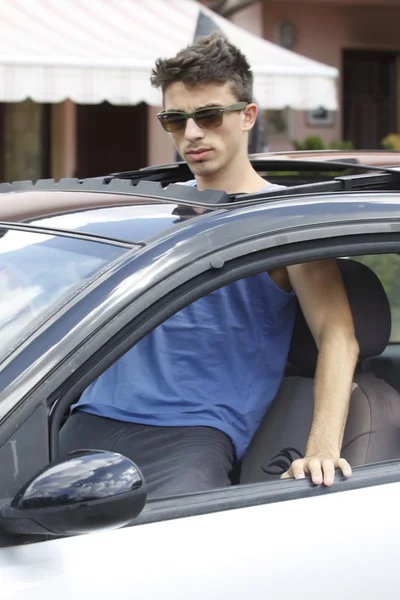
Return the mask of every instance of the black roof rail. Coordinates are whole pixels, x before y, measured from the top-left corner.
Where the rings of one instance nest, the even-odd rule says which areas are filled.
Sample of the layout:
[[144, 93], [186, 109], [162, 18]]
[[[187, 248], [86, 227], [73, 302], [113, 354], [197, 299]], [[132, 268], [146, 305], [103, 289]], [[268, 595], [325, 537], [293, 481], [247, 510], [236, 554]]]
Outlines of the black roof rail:
[[225, 204], [230, 202], [229, 196], [224, 191], [211, 189], [200, 191], [195, 187], [172, 183], [163, 188], [161, 182], [144, 180], [140, 180], [136, 182], [126, 179], [91, 178], [80, 180], [76, 178], [65, 178], [57, 182], [53, 179], [39, 180], [35, 182], [29, 181], [20, 181], [0, 184], [0, 194], [21, 191], [40, 191], [44, 190], [108, 193], [139, 196], [176, 203], [183, 201], [189, 204], [203, 206]]
[[[257, 200], [289, 196], [300, 195], [322, 194], [340, 192], [361, 192], [381, 190], [384, 191], [400, 191], [400, 171], [388, 170], [388, 172], [345, 176], [338, 176], [329, 181], [310, 183], [293, 186], [267, 193], [246, 194], [243, 198], [248, 202], [253, 203]], [[229, 198], [237, 203], [242, 197], [237, 195]]]
[[[211, 209], [227, 208], [231, 209], [238, 205], [243, 206], [257, 202], [273, 201], [279, 198], [300, 195], [310, 195], [341, 192], [352, 192], [380, 190], [385, 191], [400, 191], [400, 169], [385, 167], [371, 167], [363, 165], [356, 165], [359, 169], [374, 171], [355, 175], [344, 175], [335, 177], [327, 181], [319, 181], [297, 185], [268, 192], [260, 192], [253, 194], [236, 194], [228, 195], [225, 191], [211, 189], [200, 191], [195, 187], [184, 185], [180, 183], [169, 183], [163, 188], [163, 182], [154, 179], [164, 175], [161, 170], [150, 177], [143, 177], [144, 171], [134, 171], [134, 177], [123, 178], [111, 176], [84, 179], [72, 178], [61, 179], [58, 183], [52, 179], [39, 180], [34, 183], [30, 181], [21, 181], [0, 184], [0, 194], [5, 193], [23, 191], [40, 191], [44, 190], [107, 193], [126, 195], [152, 199], [158, 201]], [[334, 163], [330, 161], [324, 163], [325, 168], [328, 163], [330, 167], [339, 165], [348, 168], [348, 163]], [[141, 178], [136, 180], [136, 174], [140, 174]], [[272, 161], [265, 161], [270, 165]], [[310, 167], [310, 161], [306, 162]], [[296, 166], [299, 161], [295, 160]]]
[[[292, 158], [254, 158], [249, 160], [253, 167], [258, 171], [290, 171], [317, 172], [336, 171], [336, 172], [349, 170], [356, 171], [367, 171], [388, 172], [395, 173], [400, 172], [399, 168], [389, 166], [378, 166], [366, 165], [359, 163], [356, 159], [352, 158], [338, 160], [334, 159], [320, 159], [316, 160]], [[108, 178], [130, 179], [134, 181], [143, 179], [163, 182], [169, 180], [183, 181], [187, 178], [193, 179], [193, 176], [188, 166], [184, 161], [174, 163], [144, 167], [143, 169], [129, 171], [112, 173], [106, 176]]]

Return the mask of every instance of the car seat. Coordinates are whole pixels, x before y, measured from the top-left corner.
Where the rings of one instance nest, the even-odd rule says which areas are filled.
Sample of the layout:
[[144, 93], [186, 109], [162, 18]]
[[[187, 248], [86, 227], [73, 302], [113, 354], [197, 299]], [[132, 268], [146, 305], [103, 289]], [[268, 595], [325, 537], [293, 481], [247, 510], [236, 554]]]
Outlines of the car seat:
[[[356, 336], [360, 350], [358, 364], [355, 372], [348, 417], [342, 447], [342, 455], [353, 466], [400, 458], [400, 394], [384, 381], [367, 370], [366, 359], [381, 354], [389, 342], [391, 327], [391, 315], [389, 302], [379, 278], [364, 264], [350, 259], [337, 259], [347, 293], [353, 317]], [[300, 308], [298, 304], [288, 361], [288, 376], [285, 376], [277, 395], [252, 440], [241, 465], [239, 483], [259, 482], [279, 477], [287, 468], [292, 460], [299, 457], [295, 453], [286, 451], [279, 457], [281, 450], [290, 447], [303, 455], [313, 415], [313, 380], [318, 354], [317, 347]], [[278, 460], [273, 460], [278, 454]]]

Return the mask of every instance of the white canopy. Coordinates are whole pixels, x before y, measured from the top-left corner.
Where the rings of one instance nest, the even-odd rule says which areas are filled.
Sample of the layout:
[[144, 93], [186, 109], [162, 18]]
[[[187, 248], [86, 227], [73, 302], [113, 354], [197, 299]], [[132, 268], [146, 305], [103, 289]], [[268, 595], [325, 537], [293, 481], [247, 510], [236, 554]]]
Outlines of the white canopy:
[[28, 98], [41, 103], [59, 102], [69, 98], [75, 102], [95, 104], [104, 101], [121, 105], [131, 105], [143, 102], [156, 106], [161, 104], [160, 92], [152, 88], [149, 82], [150, 73], [156, 59], [173, 55], [188, 44], [192, 43], [200, 11], [213, 19], [229, 40], [241, 48], [251, 64], [255, 79], [255, 97], [261, 108], [278, 109], [287, 106], [301, 110], [313, 109], [322, 106], [333, 111], [337, 106], [336, 79], [338, 75], [337, 70], [284, 49], [244, 30], [192, 0], [0, 0], [0, 102], [21, 101]]

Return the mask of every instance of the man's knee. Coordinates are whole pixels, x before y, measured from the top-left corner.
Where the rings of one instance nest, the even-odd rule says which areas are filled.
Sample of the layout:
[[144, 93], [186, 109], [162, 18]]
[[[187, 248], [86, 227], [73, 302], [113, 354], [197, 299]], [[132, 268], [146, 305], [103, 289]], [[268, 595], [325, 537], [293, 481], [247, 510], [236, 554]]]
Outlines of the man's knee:
[[163, 461], [163, 468], [161, 472], [155, 473], [154, 479], [149, 472], [149, 491], [151, 496], [187, 494], [212, 490], [229, 486], [231, 485], [230, 475], [232, 470], [233, 455], [223, 454], [211, 451], [205, 452], [189, 452], [180, 458], [170, 461]]
[[189, 461], [183, 465], [180, 477], [183, 487], [190, 489], [195, 489], [198, 491], [205, 491], [229, 486], [231, 482], [229, 476], [232, 468], [231, 464], [221, 460], [220, 456], [208, 457], [204, 462], [197, 460], [191, 462]]

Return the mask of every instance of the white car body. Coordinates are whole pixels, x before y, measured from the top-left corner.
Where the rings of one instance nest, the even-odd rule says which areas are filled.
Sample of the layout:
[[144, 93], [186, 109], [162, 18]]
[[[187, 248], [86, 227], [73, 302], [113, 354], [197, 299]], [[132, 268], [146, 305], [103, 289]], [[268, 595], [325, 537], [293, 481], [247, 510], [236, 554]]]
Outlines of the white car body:
[[[76, 205], [59, 208], [58, 200], [49, 199], [54, 211], [77, 213], [87, 221], [83, 230], [52, 231], [53, 224], [0, 224], [0, 264], [2, 239], [14, 239], [6, 230], [18, 230], [16, 237], [47, 235], [60, 244], [61, 262], [54, 261], [48, 286], [63, 303], [54, 308], [35, 304], [46, 318], [27, 333], [18, 302], [14, 307], [19, 328], [16, 343], [0, 364], [0, 600], [104, 600], [130, 598], [137, 600], [322, 600], [399, 600], [398, 558], [400, 549], [400, 524], [397, 517], [400, 500], [400, 456], [387, 458], [372, 465], [361, 463], [348, 481], [338, 474], [333, 487], [314, 486], [308, 478], [301, 481], [279, 479], [243, 484], [240, 480], [227, 489], [149, 502], [124, 527], [72, 535], [67, 528], [56, 535], [45, 520], [36, 540], [29, 527], [49, 505], [31, 506], [11, 525], [8, 513], [21, 489], [56, 461], [60, 418], [95, 375], [110, 364], [169, 315], [171, 305], [174, 311], [211, 290], [213, 285], [225, 285], [233, 275], [239, 277], [292, 263], [294, 254], [299, 261], [385, 252], [400, 254], [400, 195], [397, 188], [386, 196], [375, 189], [374, 193], [323, 191], [301, 196], [259, 198], [233, 210], [230, 204], [198, 216], [182, 211], [192, 207], [165, 199], [160, 211], [156, 202], [144, 203], [139, 192], [132, 203], [125, 185], [126, 222], [121, 224], [129, 230], [136, 220], [141, 233], [145, 223], [159, 227], [138, 238], [122, 236], [119, 221], [108, 220], [113, 233], [107, 238], [94, 216], [99, 217], [96, 192], [80, 201], [73, 188], [69, 192]], [[71, 293], [65, 300], [56, 284], [65, 279], [63, 252], [72, 240], [83, 248], [74, 262], [70, 260]], [[98, 251], [86, 252], [83, 247], [96, 245], [113, 253], [108, 262], [105, 254], [99, 275], [90, 260]], [[98, 183], [103, 210], [113, 213], [118, 197], [107, 200], [108, 184]], [[29, 195], [24, 203], [15, 193], [8, 205], [8, 210], [33, 211]], [[77, 523], [90, 505], [80, 501], [69, 507]], [[400, 365], [400, 344], [393, 344], [388, 363]], [[26, 263], [34, 259], [34, 242], [18, 264], [22, 272]], [[131, 217], [136, 205], [145, 213], [154, 209], [154, 217]], [[398, 185], [398, 173], [388, 173], [386, 178]], [[48, 510], [63, 510], [65, 504], [55, 502]], [[56, 192], [64, 202], [71, 202], [60, 189]], [[52, 213], [43, 205], [41, 219]], [[48, 198], [40, 189], [31, 193]], [[47, 277], [50, 262], [43, 261]], [[108, 515], [117, 520], [110, 506]], [[190, 189], [187, 194], [203, 194]]]
[[138, 600], [210, 600], [250, 598], [254, 600], [291, 600], [295, 598], [311, 600], [353, 600], [398, 599], [400, 592], [398, 573], [398, 550], [400, 546], [400, 521], [392, 517], [397, 514], [400, 498], [400, 483], [396, 483], [309, 498], [168, 521], [15, 547], [0, 549], [1, 600], [51, 600], [130, 598]]

